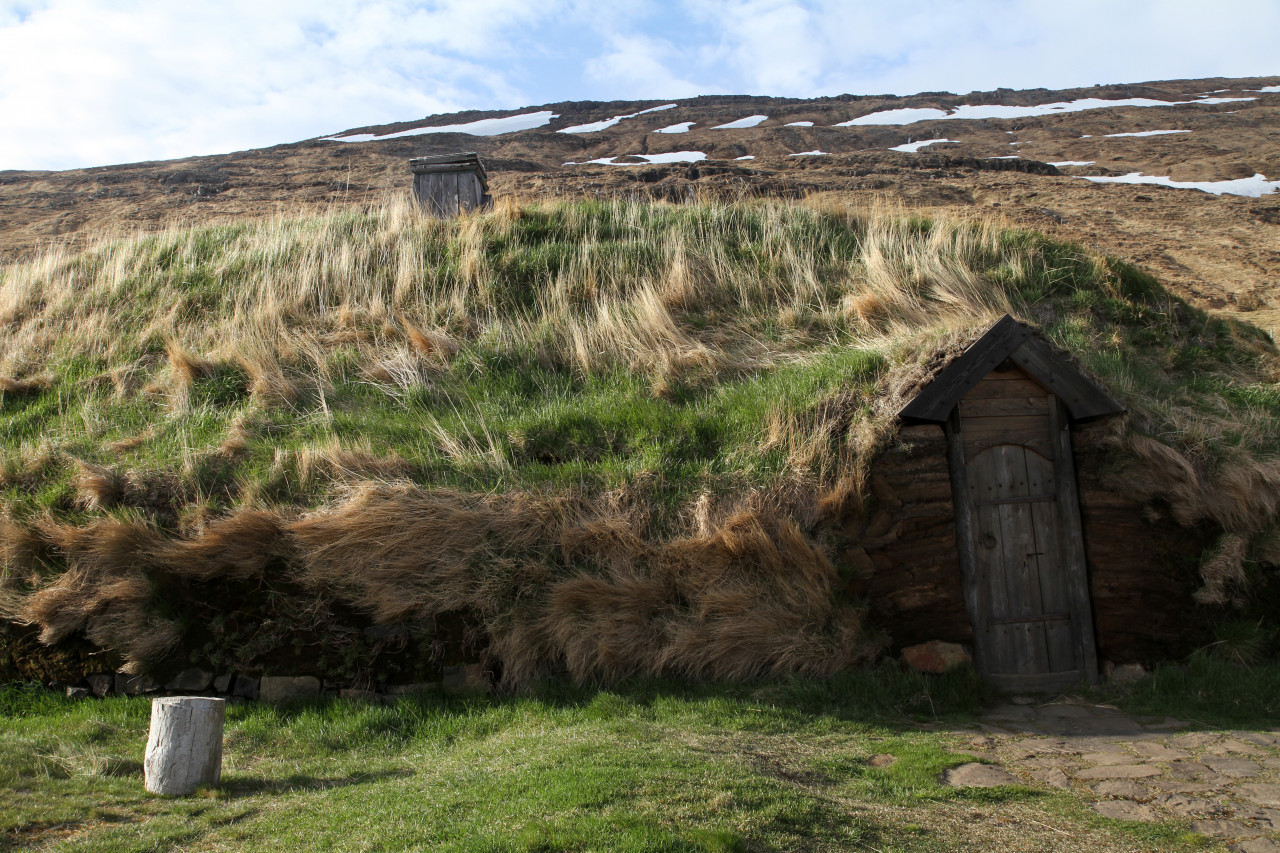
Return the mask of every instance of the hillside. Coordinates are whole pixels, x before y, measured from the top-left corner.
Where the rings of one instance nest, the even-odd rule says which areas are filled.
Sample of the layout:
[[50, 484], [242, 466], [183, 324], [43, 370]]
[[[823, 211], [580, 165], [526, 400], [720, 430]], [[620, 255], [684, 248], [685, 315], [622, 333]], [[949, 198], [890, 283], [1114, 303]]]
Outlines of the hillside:
[[[93, 236], [177, 223], [205, 223], [379, 201], [408, 188], [406, 158], [429, 153], [477, 149], [490, 167], [494, 192], [531, 200], [559, 196], [712, 198], [817, 196], [837, 203], [902, 205], [925, 212], [994, 215], [1012, 226], [1042, 231], [1142, 265], [1196, 306], [1241, 314], [1268, 330], [1280, 327], [1280, 195], [1232, 195], [1273, 189], [1280, 178], [1280, 78], [1169, 81], [1062, 91], [999, 91], [964, 95], [846, 96], [808, 100], [719, 96], [672, 102], [558, 103], [502, 112], [471, 112], [335, 133], [332, 137], [219, 156], [61, 172], [0, 172], [0, 257], [16, 258], [56, 238], [81, 246]], [[1084, 178], [1120, 178], [1138, 172], [1179, 183], [1209, 182], [1218, 195], [1188, 187], [1092, 182]], [[906, 152], [891, 149], [942, 139]], [[453, 127], [452, 132], [421, 132], [429, 127]]]
[[870, 464], [894, 438], [894, 416], [909, 393], [1004, 312], [1031, 322], [1116, 393], [1130, 414], [1106, 427], [1099, 477], [1212, 546], [1201, 567], [1202, 632], [1235, 602], [1258, 618], [1274, 618], [1265, 591], [1277, 564], [1276, 506], [1280, 505], [1280, 405], [1275, 344], [1257, 328], [1205, 316], [1128, 264], [1040, 235], [978, 223], [858, 212], [814, 201], [669, 204], [618, 201], [497, 205], [493, 211], [440, 222], [403, 205], [161, 232], [41, 255], [1, 270], [3, 451], [4, 649], [11, 672], [52, 677], [106, 664], [160, 674], [190, 660], [218, 669], [291, 671], [304, 664], [343, 679], [423, 676], [444, 663], [484, 653], [510, 685], [562, 667], [581, 681], [648, 673], [737, 678], [762, 673], [830, 673], [872, 658], [892, 637], [892, 626], [868, 626], [844, 555], [864, 529], [853, 523], [877, 500], [866, 479]]

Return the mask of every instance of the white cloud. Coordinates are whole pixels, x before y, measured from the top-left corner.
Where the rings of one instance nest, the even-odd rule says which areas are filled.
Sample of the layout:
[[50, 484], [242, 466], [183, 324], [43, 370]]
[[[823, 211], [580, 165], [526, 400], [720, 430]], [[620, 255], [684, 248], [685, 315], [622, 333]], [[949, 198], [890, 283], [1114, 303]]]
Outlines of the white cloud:
[[432, 113], [479, 107], [524, 105], [530, 97], [510, 60], [520, 49], [515, 33], [558, 11], [557, 2], [529, 4], [519, 0], [452, 0], [424, 10], [407, 1], [337, 0], [323, 4], [289, 0], [269, 3], [229, 0], [215, 4], [174, 4], [156, 0], [132, 0], [110, 4], [88, 0], [59, 0], [34, 7], [25, 17], [9, 14], [0, 30], [0, 168], [60, 168], [219, 152], [291, 141], [355, 126], [408, 120]]
[[732, 93], [811, 97], [829, 94], [1074, 86], [1177, 78], [1274, 74], [1280, 4], [1273, 0], [1219, 0], [1210, 13], [1198, 0], [914, 0], [634, 0], [622, 5], [583, 0], [225, 0], [214, 3], [180, 3], [165, 0], [0, 0], [0, 169], [72, 167], [221, 152], [279, 143], [463, 109], [515, 110], [564, 100], [682, 98], [703, 94]]
[[661, 98], [686, 98], [708, 93], [708, 87], [691, 81], [674, 70], [679, 64], [679, 55], [673, 46], [663, 41], [638, 34], [614, 34], [609, 40], [610, 48], [608, 52], [588, 60], [585, 68], [587, 77], [591, 78], [611, 92], [613, 97], [633, 99]]
[[872, 94], [946, 90], [961, 93], [978, 89], [1087, 86], [1099, 82], [1135, 82], [1186, 77], [1267, 75], [1277, 72], [1274, 34], [1280, 30], [1280, 5], [1272, 0], [1220, 0], [1210, 11], [1195, 0], [1062, 0], [917, 0], [911, 3], [880, 0], [685, 0], [686, 9], [707, 30], [702, 41], [715, 44], [714, 60], [734, 70], [735, 91], [800, 97], [839, 93]]

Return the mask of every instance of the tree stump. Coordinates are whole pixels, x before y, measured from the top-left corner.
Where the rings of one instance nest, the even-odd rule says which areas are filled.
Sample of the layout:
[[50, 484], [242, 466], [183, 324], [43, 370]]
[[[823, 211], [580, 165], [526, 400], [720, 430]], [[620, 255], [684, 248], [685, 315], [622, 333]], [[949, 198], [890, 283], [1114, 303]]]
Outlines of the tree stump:
[[188, 796], [200, 787], [216, 785], [220, 779], [225, 702], [221, 699], [197, 697], [167, 697], [153, 699], [149, 736], [144, 761], [145, 787], [148, 792], [169, 796]]

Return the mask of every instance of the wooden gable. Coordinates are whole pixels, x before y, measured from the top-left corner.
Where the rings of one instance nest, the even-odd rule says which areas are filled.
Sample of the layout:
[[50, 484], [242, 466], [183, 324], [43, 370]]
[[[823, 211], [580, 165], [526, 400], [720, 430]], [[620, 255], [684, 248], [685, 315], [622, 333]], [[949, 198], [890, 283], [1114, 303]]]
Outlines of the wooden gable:
[[[1000, 368], [1016, 368], [1021, 376], [1015, 381], [1032, 381], [1059, 398], [1065, 406], [1071, 421], [1087, 420], [1123, 412], [1123, 408], [1076, 367], [1038, 338], [1029, 328], [1007, 314], [961, 355], [949, 364], [899, 412], [899, 419], [908, 424], [945, 423], [953, 410], [978, 385]], [[1017, 396], [1011, 396], [1005, 405], [1018, 405]]]

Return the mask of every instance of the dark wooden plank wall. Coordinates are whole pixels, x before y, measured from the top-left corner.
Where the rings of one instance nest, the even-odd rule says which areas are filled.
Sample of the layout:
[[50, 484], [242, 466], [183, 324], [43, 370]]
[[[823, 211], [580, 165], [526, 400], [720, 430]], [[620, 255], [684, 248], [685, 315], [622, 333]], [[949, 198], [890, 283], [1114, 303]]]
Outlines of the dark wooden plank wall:
[[[1072, 432], [1099, 659], [1121, 662], [1181, 657], [1202, 640], [1193, 628], [1204, 620], [1190, 596], [1197, 587], [1197, 559], [1211, 534], [1179, 527], [1159, 506], [1150, 506], [1123, 493], [1123, 474], [1106, 443], [1107, 425], [1098, 423]], [[871, 621], [889, 633], [895, 648], [935, 639], [972, 644], [972, 631], [960, 581], [945, 439], [941, 426], [902, 427], [894, 444], [873, 464], [870, 475], [872, 503], [867, 516], [849, 522], [849, 536], [859, 543], [838, 556], [855, 570], [849, 593], [868, 602]]]
[[428, 172], [415, 175], [415, 192], [421, 204], [437, 216], [453, 216], [464, 210], [473, 209], [482, 206], [484, 198], [484, 189], [479, 178], [474, 172], [462, 170]]

